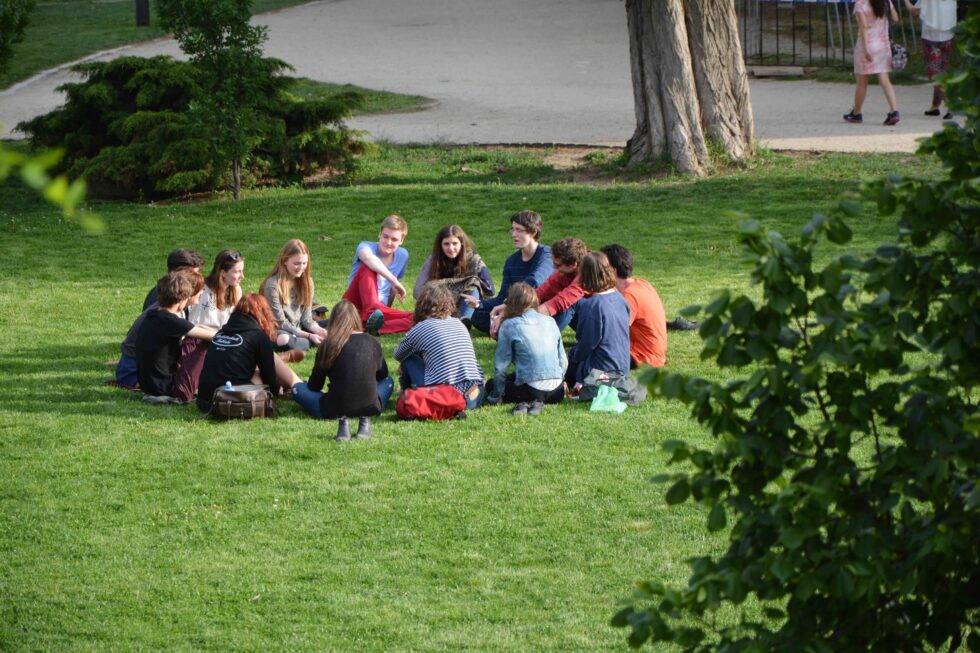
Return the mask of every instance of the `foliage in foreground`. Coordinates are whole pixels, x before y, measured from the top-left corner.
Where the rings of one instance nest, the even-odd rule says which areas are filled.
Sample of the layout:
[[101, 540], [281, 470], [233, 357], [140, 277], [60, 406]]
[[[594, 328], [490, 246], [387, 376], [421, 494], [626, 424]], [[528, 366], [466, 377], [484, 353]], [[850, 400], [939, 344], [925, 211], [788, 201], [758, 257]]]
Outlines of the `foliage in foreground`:
[[36, 5], [35, 0], [4, 0], [0, 5], [0, 75], [6, 70], [7, 65], [13, 54], [13, 46], [23, 39], [30, 15]]
[[[85, 177], [95, 195], [146, 198], [217, 189], [228, 183], [230, 163], [212, 147], [209, 127], [186, 110], [202, 92], [199, 71], [193, 64], [164, 57], [122, 57], [111, 61], [86, 63], [74, 68], [86, 76], [85, 81], [63, 85], [68, 100], [61, 108], [20, 125], [36, 145], [65, 147], [65, 171], [72, 177]], [[245, 172], [248, 180], [268, 179], [290, 184], [325, 167], [347, 175], [355, 169], [354, 155], [362, 152], [364, 144], [341, 122], [360, 101], [356, 93], [342, 94], [325, 101], [303, 101], [289, 93], [293, 79], [280, 74], [286, 64], [265, 58], [259, 93], [263, 99], [259, 108], [261, 134]]]
[[[823, 241], [844, 245], [852, 235], [843, 218], [859, 213], [859, 204], [845, 200], [831, 215], [816, 214], [794, 243], [750, 220], [743, 223], [739, 239], [753, 267], [752, 281], [763, 289], [762, 302], [723, 290], [704, 309], [702, 358], [715, 360], [721, 368], [746, 369], [750, 374], [722, 385], [699, 378], [660, 373], [651, 378], [657, 394], [691, 404], [693, 416], [716, 436], [713, 450], [675, 440], [665, 444], [675, 462], [686, 461], [694, 470], [656, 478], [673, 481], [666, 502], [679, 505], [689, 498], [710, 507], [707, 528], [715, 532], [732, 523], [727, 550], [721, 556], [694, 558], [688, 587], [673, 590], [659, 583], [639, 583], [635, 602], [613, 617], [613, 624], [631, 628], [630, 645], [667, 641], [687, 651], [822, 651], [958, 649], [966, 638], [970, 650], [980, 650], [980, 417], [977, 388], [980, 377], [980, 77], [980, 9], [972, 9], [960, 41], [966, 69], [948, 79], [948, 96], [967, 117], [965, 129], [948, 122], [922, 149], [941, 158], [949, 174], [935, 182], [893, 177], [864, 185], [864, 197], [876, 200], [880, 214], [898, 216], [899, 239], [864, 258], [844, 253], [817, 267], [813, 250]], [[702, 620], [728, 606], [743, 606], [752, 595], [764, 606], [765, 619], [743, 612], [737, 624], [711, 629]]]

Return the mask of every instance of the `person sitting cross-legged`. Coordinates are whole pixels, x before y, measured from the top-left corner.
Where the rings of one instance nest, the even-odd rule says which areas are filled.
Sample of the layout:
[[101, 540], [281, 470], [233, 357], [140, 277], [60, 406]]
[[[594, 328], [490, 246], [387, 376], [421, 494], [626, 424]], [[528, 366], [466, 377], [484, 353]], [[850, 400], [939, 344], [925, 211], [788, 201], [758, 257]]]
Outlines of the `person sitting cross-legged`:
[[[292, 389], [294, 399], [312, 416], [319, 419], [338, 419], [337, 441], [351, 440], [349, 418], [359, 418], [356, 438], [370, 438], [373, 434], [370, 418], [382, 413], [393, 391], [394, 381], [388, 374], [388, 369], [380, 344], [377, 339], [363, 332], [359, 312], [348, 300], [342, 300], [333, 307], [327, 336], [319, 347], [309, 382], [295, 384]], [[329, 388], [323, 390], [328, 380]]]
[[159, 307], [147, 313], [137, 333], [135, 346], [138, 383], [149, 400], [162, 401], [173, 400], [178, 403], [190, 401], [198, 384], [198, 378], [187, 379], [181, 378], [188, 375], [188, 369], [180, 370], [180, 355], [182, 339], [186, 336], [210, 341], [216, 331], [212, 328], [196, 325], [181, 316], [187, 306], [198, 301], [204, 285], [204, 279], [199, 273], [192, 270], [179, 270], [167, 274], [157, 286]]
[[451, 292], [443, 286], [427, 285], [417, 299], [413, 320], [414, 324], [394, 351], [394, 358], [401, 362], [400, 382], [403, 388], [436, 385], [452, 385], [465, 396], [467, 409], [477, 408], [482, 402], [484, 394], [484, 375], [478, 363], [469, 333], [460, 320], [453, 316], [456, 309], [456, 302]]
[[[495, 376], [487, 385], [487, 403], [498, 403], [503, 401], [517, 404], [513, 410], [514, 414], [540, 415], [545, 403], [559, 403], [564, 397], [564, 375], [568, 364], [559, 329], [555, 321], [537, 311], [538, 299], [533, 288], [527, 284], [520, 282], [512, 285], [505, 303], [494, 361]], [[508, 373], [508, 369], [513, 364], [514, 372]]]
[[553, 266], [550, 248], [539, 243], [542, 227], [542, 217], [534, 211], [521, 211], [510, 216], [512, 242], [517, 251], [507, 258], [504, 264], [501, 285], [496, 297], [479, 300], [464, 295], [463, 299], [475, 310], [471, 318], [472, 326], [483, 332], [490, 334], [497, 332], [491, 313], [494, 308], [503, 304], [506, 299], [511, 284], [522, 281], [536, 288], [544, 282], [553, 271]]
[[613, 244], [601, 248], [616, 274], [616, 289], [622, 294], [630, 308], [629, 331], [631, 368], [643, 363], [659, 368], [666, 364], [667, 338], [667, 327], [664, 306], [655, 288], [645, 279], [633, 277], [633, 256], [624, 246]]

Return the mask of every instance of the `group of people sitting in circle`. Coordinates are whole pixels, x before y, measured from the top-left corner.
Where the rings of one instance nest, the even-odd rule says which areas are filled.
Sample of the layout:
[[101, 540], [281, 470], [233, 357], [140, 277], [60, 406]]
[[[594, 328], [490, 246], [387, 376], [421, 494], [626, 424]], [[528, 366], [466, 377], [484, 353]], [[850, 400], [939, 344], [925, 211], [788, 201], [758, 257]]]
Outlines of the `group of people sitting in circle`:
[[[646, 280], [633, 277], [633, 258], [626, 248], [613, 244], [591, 252], [581, 240], [567, 236], [548, 246], [540, 243], [543, 221], [536, 211], [520, 211], [509, 218], [515, 252], [505, 260], [499, 292], [486, 266], [463, 229], [454, 223], [441, 228], [414, 285], [415, 311], [398, 310], [393, 303], [406, 298], [404, 279], [410, 257], [403, 245], [409, 226], [399, 215], [384, 218], [377, 242], [365, 241], [357, 246], [346, 291], [325, 319], [316, 319], [309, 249], [300, 239], [287, 241], [258, 293], [242, 293], [245, 259], [239, 250], [221, 250], [206, 278], [200, 272], [205, 260], [196, 252], [178, 248], [167, 257], [168, 272], [149, 293], [124, 342], [114, 384], [144, 392], [147, 402], [184, 403], [194, 400], [202, 412], [209, 413], [215, 390], [227, 384], [265, 383], [274, 395], [286, 390], [311, 417], [339, 420], [337, 440], [351, 439], [350, 418], [359, 418], [354, 438], [372, 436], [370, 418], [381, 414], [391, 398], [395, 384], [376, 335], [405, 333], [394, 351], [401, 388], [451, 384], [464, 395], [468, 411], [486, 403], [514, 402], [513, 414], [540, 415], [545, 404], [556, 404], [599, 378], [614, 383], [630, 379], [630, 369], [642, 364], [664, 366], [667, 343], [665, 311], [656, 290]], [[497, 340], [493, 376], [486, 381], [474, 350], [470, 331], [484, 332]], [[316, 349], [313, 370], [305, 383], [288, 365]], [[566, 353], [560, 331], [571, 325], [577, 343]]]

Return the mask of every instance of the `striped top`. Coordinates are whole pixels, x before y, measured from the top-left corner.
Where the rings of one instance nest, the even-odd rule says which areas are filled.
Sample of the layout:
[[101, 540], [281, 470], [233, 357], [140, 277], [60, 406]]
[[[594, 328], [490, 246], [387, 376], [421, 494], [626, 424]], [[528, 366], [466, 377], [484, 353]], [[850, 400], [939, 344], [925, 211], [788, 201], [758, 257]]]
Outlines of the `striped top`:
[[484, 378], [482, 370], [477, 362], [471, 338], [467, 330], [460, 320], [454, 317], [444, 319], [428, 318], [412, 327], [401, 342], [395, 347], [394, 356], [396, 360], [401, 361], [414, 354], [421, 358], [425, 367], [424, 385], [446, 384], [452, 385], [464, 393], [474, 382], [482, 382]]

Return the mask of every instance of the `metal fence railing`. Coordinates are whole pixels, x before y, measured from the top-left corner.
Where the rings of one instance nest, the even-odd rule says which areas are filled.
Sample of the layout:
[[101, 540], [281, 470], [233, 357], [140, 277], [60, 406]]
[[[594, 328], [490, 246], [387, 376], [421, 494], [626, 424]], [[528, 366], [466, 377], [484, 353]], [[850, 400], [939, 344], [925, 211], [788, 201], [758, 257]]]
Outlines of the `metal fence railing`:
[[[854, 0], [735, 0], [745, 62], [750, 65], [847, 66], [853, 62], [853, 46], [858, 34], [853, 15]], [[892, 0], [900, 19], [898, 23], [891, 26], [893, 42], [901, 43], [911, 52], [918, 51], [917, 25], [901, 0]]]

